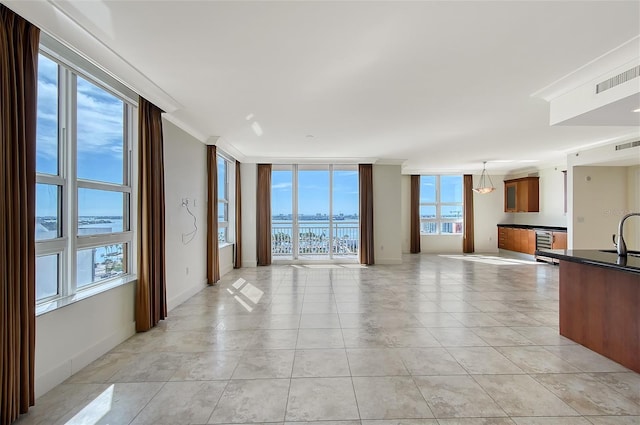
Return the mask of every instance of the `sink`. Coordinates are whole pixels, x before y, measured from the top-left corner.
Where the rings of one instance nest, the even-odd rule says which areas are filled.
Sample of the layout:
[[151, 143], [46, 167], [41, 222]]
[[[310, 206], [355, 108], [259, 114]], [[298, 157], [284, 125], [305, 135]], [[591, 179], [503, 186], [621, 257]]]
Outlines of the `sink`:
[[[630, 256], [636, 257], [640, 257], [640, 251], [635, 251], [629, 250], [628, 252], [627, 250], [627, 255]], [[607, 250], [600, 250], [600, 252], [611, 253], [617, 254], [617, 250], [613, 249], [609, 249]]]

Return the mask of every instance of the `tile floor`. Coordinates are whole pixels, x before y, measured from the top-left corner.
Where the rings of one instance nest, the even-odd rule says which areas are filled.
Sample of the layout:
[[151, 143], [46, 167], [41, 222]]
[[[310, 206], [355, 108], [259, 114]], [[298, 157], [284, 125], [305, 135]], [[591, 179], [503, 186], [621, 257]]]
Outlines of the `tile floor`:
[[323, 421], [320, 425], [333, 425], [337, 421], [344, 425], [565, 424], [569, 425], [640, 424], [640, 375], [558, 335], [558, 267], [504, 258], [421, 255], [407, 256], [396, 266], [277, 266], [232, 271], [216, 286], [205, 289], [169, 313], [169, 318], [147, 333], [135, 335], [45, 395], [18, 424], [158, 424], [293, 423]]

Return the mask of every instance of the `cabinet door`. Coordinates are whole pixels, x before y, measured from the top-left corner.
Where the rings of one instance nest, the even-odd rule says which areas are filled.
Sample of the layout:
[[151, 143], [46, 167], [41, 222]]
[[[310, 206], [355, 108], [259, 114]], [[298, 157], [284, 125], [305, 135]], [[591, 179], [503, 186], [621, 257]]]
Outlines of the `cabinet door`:
[[498, 227], [498, 248], [501, 249], [506, 249], [507, 241], [507, 233], [506, 229], [502, 227]]
[[552, 235], [552, 249], [567, 249], [567, 233], [565, 232], [553, 232]]
[[521, 229], [520, 232], [520, 252], [525, 253], [529, 253], [529, 243], [528, 245], [529, 240], [528, 236], [529, 230], [525, 229]]
[[529, 196], [529, 189], [527, 180], [521, 180], [517, 182], [516, 191], [516, 212], [528, 212]]
[[514, 250], [515, 244], [515, 234], [514, 229], [510, 228], [506, 228], [506, 249], [509, 250]]
[[521, 237], [523, 230], [521, 229], [514, 229], [514, 251], [521, 252], [522, 248], [522, 237]]
[[533, 230], [529, 230], [528, 233], [528, 240], [529, 254], [533, 255], [535, 254], [536, 244], [536, 238], [535, 231]]
[[517, 182], [506, 182], [505, 185], [505, 200], [504, 202], [505, 212], [517, 212]]

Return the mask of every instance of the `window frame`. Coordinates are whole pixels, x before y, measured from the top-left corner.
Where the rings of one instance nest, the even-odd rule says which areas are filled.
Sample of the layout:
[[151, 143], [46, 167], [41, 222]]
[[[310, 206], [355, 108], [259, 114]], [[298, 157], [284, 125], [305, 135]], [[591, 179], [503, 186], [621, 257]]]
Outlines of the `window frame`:
[[[435, 177], [435, 191], [436, 195], [435, 202], [419, 202], [420, 230], [420, 235], [431, 236], [462, 236], [462, 230], [458, 233], [442, 233], [442, 225], [445, 223], [464, 223], [464, 217], [462, 216], [458, 219], [453, 221], [450, 219], [442, 217], [442, 207], [453, 206], [459, 206], [464, 208], [464, 198], [461, 196], [460, 202], [442, 202], [442, 192], [441, 177], [446, 176], [459, 176], [457, 175], [441, 175], [428, 174], [420, 175], [420, 189], [423, 185], [422, 177]], [[424, 206], [431, 206], [435, 207], [436, 213], [436, 218], [423, 218], [420, 214], [420, 209]], [[423, 232], [423, 223], [434, 223], [436, 226], [436, 232], [432, 233]], [[462, 182], [462, 176], [460, 176], [461, 180]]]
[[[222, 196], [217, 189], [218, 215], [220, 215], [220, 206], [224, 206], [224, 214], [222, 222], [217, 217], [218, 223], [218, 238], [219, 246], [225, 246], [235, 243], [235, 161], [220, 150], [218, 149], [216, 156], [216, 165], [220, 159], [224, 162], [225, 166], [224, 179], [225, 196]], [[219, 240], [220, 229], [225, 229], [225, 241]], [[221, 183], [218, 180], [218, 189]]]
[[[37, 306], [69, 298], [75, 299], [84, 294], [99, 292], [100, 287], [113, 287], [115, 281], [130, 281], [135, 278], [136, 268], [133, 258], [137, 248], [135, 235], [137, 208], [133, 201], [137, 194], [135, 173], [136, 169], [137, 121], [137, 102], [79, 67], [61, 53], [41, 43], [38, 54], [57, 64], [58, 81], [57, 94], [57, 147], [58, 175], [36, 172], [36, 184], [55, 185], [59, 187], [58, 211], [58, 221], [59, 233], [57, 238], [35, 241], [36, 257], [58, 254], [58, 286], [56, 295], [36, 299]], [[78, 101], [77, 96], [78, 90], [77, 81], [79, 77], [122, 102], [123, 106], [122, 136], [123, 140], [122, 160], [123, 172], [122, 184], [117, 184], [78, 178], [77, 173], [78, 149], [78, 128], [77, 121]], [[123, 197], [122, 231], [90, 235], [80, 235], [78, 230], [79, 212], [79, 189], [90, 189], [121, 193]], [[123, 273], [78, 286], [78, 252], [87, 249], [104, 247], [117, 244], [123, 244]]]

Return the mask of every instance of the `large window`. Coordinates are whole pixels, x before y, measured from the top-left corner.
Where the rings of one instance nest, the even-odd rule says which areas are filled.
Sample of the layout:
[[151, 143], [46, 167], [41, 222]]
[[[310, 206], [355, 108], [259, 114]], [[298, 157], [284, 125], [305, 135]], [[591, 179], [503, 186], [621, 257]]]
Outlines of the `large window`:
[[133, 134], [134, 105], [97, 80], [81, 73], [68, 63], [59, 62], [42, 52], [39, 56], [36, 158], [36, 300], [42, 302], [71, 295], [80, 290], [95, 286], [130, 273], [133, 238], [131, 230], [131, 150]]
[[229, 177], [228, 172], [232, 167], [229, 166], [230, 162], [218, 154], [217, 160], [218, 206], [218, 239], [220, 244], [225, 244], [231, 242], [229, 231], [229, 211], [230, 207], [229, 198]]
[[271, 206], [272, 210], [272, 253], [275, 259], [338, 258], [355, 258], [358, 252], [359, 236], [359, 218], [358, 175], [356, 166], [350, 165], [274, 165], [272, 172]]
[[429, 235], [458, 235], [462, 234], [463, 228], [463, 183], [462, 176], [442, 175], [424, 175], [420, 177], [420, 209], [421, 233]]

